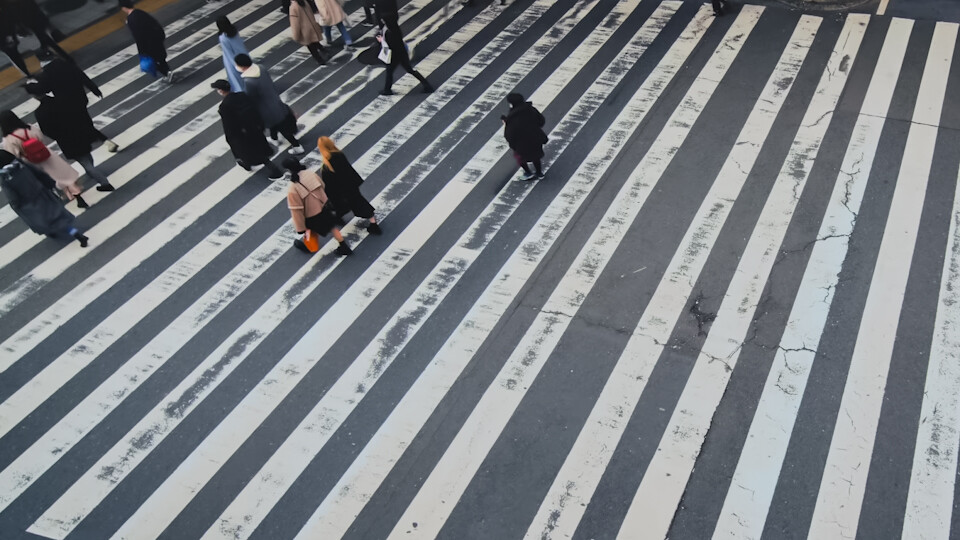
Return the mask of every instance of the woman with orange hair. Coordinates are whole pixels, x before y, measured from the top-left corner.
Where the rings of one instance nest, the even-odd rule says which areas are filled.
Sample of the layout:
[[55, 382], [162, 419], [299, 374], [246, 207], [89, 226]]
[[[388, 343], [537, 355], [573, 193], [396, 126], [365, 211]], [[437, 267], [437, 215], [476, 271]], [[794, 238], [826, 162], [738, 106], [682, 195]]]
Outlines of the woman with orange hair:
[[383, 233], [374, 214], [374, 209], [367, 199], [361, 194], [360, 189], [363, 180], [350, 164], [346, 157], [330, 138], [322, 135], [318, 140], [318, 147], [323, 163], [321, 174], [327, 195], [337, 215], [342, 216], [351, 211], [356, 217], [370, 220], [366, 230], [371, 234], [378, 235]]

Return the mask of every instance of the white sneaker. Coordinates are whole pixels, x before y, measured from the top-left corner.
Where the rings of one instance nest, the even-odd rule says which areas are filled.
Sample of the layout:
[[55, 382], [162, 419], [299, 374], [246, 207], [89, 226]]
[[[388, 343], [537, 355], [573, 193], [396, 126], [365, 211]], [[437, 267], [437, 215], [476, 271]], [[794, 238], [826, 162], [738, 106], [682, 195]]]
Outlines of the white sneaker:
[[164, 75], [164, 81], [169, 84], [173, 83], [175, 79], [175, 72], [171, 69], [165, 77]]
[[527, 181], [531, 180], [537, 177], [535, 173], [523, 173], [520, 178], [520, 180]]
[[302, 154], [306, 151], [304, 149], [301, 145], [297, 145], [299, 146], [289, 148], [287, 152], [289, 153], [287, 154], [295, 155]]
[[108, 152], [113, 153], [117, 152], [119, 150], [119, 146], [114, 142], [112, 140], [108, 140], [104, 143]]

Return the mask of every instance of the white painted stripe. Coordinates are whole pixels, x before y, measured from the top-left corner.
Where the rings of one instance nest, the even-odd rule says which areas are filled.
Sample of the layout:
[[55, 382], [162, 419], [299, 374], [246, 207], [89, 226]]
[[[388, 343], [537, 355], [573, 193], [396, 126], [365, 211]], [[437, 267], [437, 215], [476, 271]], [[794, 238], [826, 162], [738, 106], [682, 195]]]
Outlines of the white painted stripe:
[[[817, 17], [802, 17], [790, 40], [739, 135], [712, 188], [705, 198], [664, 274], [667, 278], [660, 282], [638, 326], [649, 327], [653, 318], [672, 320], [678, 317], [710, 252], [709, 247], [715, 240], [756, 159], [813, 41], [822, 20]], [[526, 538], [568, 538], [572, 536], [621, 437], [648, 376], [637, 376], [640, 370], [655, 363], [661, 352], [660, 346], [646, 347], [647, 343], [631, 341], [641, 346], [623, 352], [583, 429], [551, 486], [526, 534]], [[660, 520], [672, 517], [673, 507], [669, 507], [670, 495], [665, 493], [666, 515], [645, 525], [644, 530], [652, 537], [662, 536]], [[653, 341], [666, 342], [672, 326], [663, 325], [653, 330], [667, 337], [652, 336]]]
[[539, 372], [550, 356], [568, 325], [587, 296], [650, 194], [656, 187], [663, 174], [759, 19], [764, 8], [746, 5], [743, 9], [672, 115], [668, 123], [622, 187], [597, 227], [534, 320], [518, 345], [417, 493], [391, 533], [390, 538], [432, 538], [438, 534], [452, 510]]
[[[206, 18], [213, 13], [238, 0], [227, 0], [223, 2], [209, 2], [188, 13], [164, 27], [166, 35], [171, 36], [191, 25]], [[131, 61], [138, 56], [136, 44], [132, 43], [92, 66], [84, 69], [87, 76], [93, 79], [124, 62]], [[167, 49], [168, 60], [172, 60], [185, 50], [196, 44], [197, 40], [188, 35], [182, 37]], [[243, 16], [253, 11], [246, 9], [251, 6], [259, 7], [270, 1], [261, 1], [245, 3], [242, 7], [228, 14], [229, 19], [235, 22]], [[29, 99], [13, 109], [16, 114], [22, 117], [32, 113], [36, 106], [33, 100]], [[108, 96], [107, 88], [115, 91], [119, 86], [106, 87], [113, 80], [109, 80], [99, 86], [104, 95]], [[196, 37], [203, 37], [203, 33], [196, 33]]]
[[[809, 260], [769, 373], [715, 531], [714, 538], [759, 538], [761, 534], [807, 381], [836, 287], [871, 170], [882, 130], [903, 61], [913, 22], [901, 19], [891, 21], [835, 184]], [[761, 299], [757, 296], [762, 289], [744, 299], [745, 306], [756, 306]], [[714, 356], [726, 357], [721, 344], [709, 349]], [[721, 330], [717, 321], [711, 331], [711, 336]]]
[[942, 273], [936, 320], [924, 391], [911, 477], [901, 539], [949, 540], [960, 444], [960, 340], [960, 233], [960, 194], [955, 193], [948, 238], [948, 249]]
[[[866, 17], [849, 17], [838, 39], [820, 84], [811, 101], [784, 166], [761, 214], [729, 285], [714, 322], [654, 455], [646, 471], [621, 528], [621, 536], [625, 537], [642, 527], [654, 537], [666, 537], [714, 414], [738, 359], [740, 349], [753, 320], [753, 310], [748, 307], [757, 305], [796, 207], [830, 120], [828, 113], [836, 108], [866, 30]], [[651, 347], [649, 361], [655, 362], [664, 347], [649, 342], [644, 348]], [[624, 358], [647, 357], [647, 351], [640, 352], [627, 347]], [[653, 335], [651, 341], [666, 342], [670, 331], [662, 335]], [[797, 159], [807, 160], [801, 172], [793, 168]], [[641, 374], [646, 381], [650, 374], [633, 368], [629, 374]], [[629, 398], [634, 405], [641, 395], [637, 392]], [[674, 302], [678, 309], [685, 304]]]
[[[0, 372], [5, 370], [63, 323], [80, 311], [89, 300], [100, 295], [143, 261], [163, 246], [159, 241], [134, 246], [116, 258], [34, 319], [1, 344]], [[230, 151], [224, 140], [218, 139], [145, 190], [134, 201], [130, 201], [87, 233], [97, 242], [132, 221], [190, 179], [211, 162]], [[7, 313], [52, 279], [61, 274], [91, 250], [74, 249], [59, 253], [56, 258], [48, 259], [27, 275], [0, 293], [0, 315]], [[251, 175], [238, 171], [230, 171], [201, 193], [183, 210], [168, 219], [150, 233], [153, 237], [171, 239]], [[313, 107], [312, 111], [331, 112], [380, 74], [376, 68], [365, 68], [340, 88], [354, 88], [332, 95]], [[198, 118], [133, 161], [128, 167], [139, 169], [146, 163], [155, 163], [167, 155], [166, 144], [179, 147], [180, 141], [187, 142], [203, 120]], [[309, 90], [310, 85], [305, 80], [303, 85], [295, 85], [281, 95], [287, 102], [299, 98]], [[428, 0], [418, 0], [405, 5], [411, 11], [400, 12], [409, 17], [421, 3], [426, 4]], [[265, 197], [275, 202], [276, 196], [269, 191], [263, 193], [252, 204]], [[33, 243], [32, 233], [26, 232], [22, 237]], [[319, 116], [314, 112], [309, 115], [318, 121], [327, 115]], [[318, 67], [312, 75], [328, 73]], [[217, 115], [215, 108], [207, 113]], [[158, 229], [165, 229], [162, 234], [156, 234]], [[120, 176], [125, 167], [113, 176]]]
[[884, 15], [888, 5], [889, 1], [890, 0], [880, 0], [876, 13], [878, 15]]
[[[405, 345], [426, 321], [531, 191], [533, 183], [511, 183], [485, 209], [454, 247], [424, 280], [418, 288], [324, 396], [206, 533], [205, 538], [235, 538], [255, 528], [363, 398], [357, 392], [358, 388], [369, 389], [389, 367]], [[596, 111], [678, 7], [679, 3], [669, 2], [662, 5], [633, 41], [603, 73], [552, 133], [547, 155], [556, 155], [563, 151], [583, 126], [582, 119]], [[547, 106], [603, 44], [619, 23], [620, 19], [633, 9], [636, 1], [619, 3], [616, 9], [544, 83], [529, 99], [539, 106]], [[428, 215], [442, 211], [443, 206], [456, 207], [477, 186], [477, 182], [508, 149], [498, 132], [484, 146], [481, 150], [419, 215]], [[348, 509], [338, 508], [339, 518], [332, 515], [332, 509], [322, 506], [315, 514], [337, 524], [340, 530], [311, 531], [308, 535], [315, 538], [337, 538], [343, 534], [355, 513]], [[405, 229], [413, 235], [422, 228], [418, 222]], [[334, 493], [346, 492], [335, 487]], [[395, 336], [404, 336], [398, 343]]]
[[855, 536], [891, 358], [922, 211], [946, 86], [958, 32], [958, 24], [937, 23], [929, 51], [900, 170], [859, 330], [812, 520], [808, 538], [815, 539], [846, 535]]
[[[334, 269], [328, 266], [319, 276], [315, 267], [322, 259], [298, 272], [258, 313], [261, 317], [258, 323], [255, 315], [250, 324], [236, 332], [237, 341], [229, 340], [176, 389], [171, 395], [190, 394], [190, 400], [173, 400], [171, 405], [155, 409], [155, 414], [144, 419], [133, 432], [150, 431], [153, 443], [159, 443], [166, 434], [225, 377], [242, 361], [246, 353], [235, 356], [229, 351], [238, 347], [249, 352], [275, 326]], [[197, 332], [190, 326], [192, 319], [178, 320], [178, 328], [169, 328], [156, 338], [129, 364], [96, 392], [102, 398], [99, 403], [91, 399], [89, 408], [97, 413], [87, 411], [72, 415], [86, 422], [112, 409], [119, 394], [121, 399], [131, 390], [131, 386], [172, 355], [187, 336]], [[137, 448], [143, 454], [136, 456], [128, 448], [108, 453], [92, 470], [108, 469], [112, 471], [110, 478], [82, 478], [61, 500], [71, 514], [70, 521], [51, 517], [45, 525], [56, 531], [60, 523], [74, 523], [91, 510], [97, 502], [152, 449], [141, 446]], [[498, 15], [495, 11], [489, 10], [477, 16], [432, 55], [418, 64], [419, 70], [428, 74]], [[460, 72], [478, 72], [498, 55], [489, 56], [488, 52], [503, 50], [550, 6], [544, 1], [515, 23], [510, 30], [495, 40]], [[391, 196], [400, 198], [374, 201], [380, 213], [389, 213], [417, 183], [429, 173], [430, 168], [418, 168], [413, 184], [389, 191]], [[414, 131], [429, 119], [435, 107], [425, 103], [394, 129], [398, 133]], [[290, 235], [285, 225], [272, 239], [264, 243], [263, 250], [288, 250]], [[444, 84], [430, 99], [436, 104], [442, 104], [458, 94], [460, 86]], [[488, 99], [476, 107], [477, 111], [488, 110], [513, 87], [505, 84], [496, 99]], [[410, 76], [395, 83], [397, 91], [410, 91], [416, 83]], [[222, 280], [225, 287], [218, 287], [231, 294], [239, 294], [233, 288], [242, 287], [231, 279]], [[388, 144], [380, 143], [367, 154], [379, 154], [392, 151]], [[202, 379], [204, 391], [196, 394], [188, 391]], [[211, 379], [206, 371], [217, 364], [217, 379]], [[373, 172], [363, 166], [365, 159], [356, 162], [361, 173]], [[219, 359], [223, 355], [230, 356], [232, 363], [225, 366]], [[176, 418], [169, 418], [166, 412], [176, 407], [178, 413]], [[209, 308], [198, 304], [191, 312], [200, 313]], [[79, 501], [68, 501], [70, 493], [80, 493]], [[523, 66], [518, 66], [514, 82], [519, 81]], [[470, 131], [470, 126], [457, 126], [464, 135]], [[320, 165], [317, 161], [309, 159], [304, 162], [309, 166]], [[361, 131], [357, 122], [350, 122], [351, 129]], [[427, 152], [438, 160], [445, 154]], [[212, 300], [214, 307], [220, 298], [216, 293]], [[106, 465], [112, 459], [119, 460], [113, 466]], [[471, 80], [470, 76], [462, 78], [463, 84]], [[347, 140], [334, 133], [337, 141]], [[345, 235], [356, 229], [346, 228]], [[368, 115], [362, 115], [366, 120], [372, 121]], [[132, 440], [140, 435], [131, 435]]]
[[[0, 474], [0, 508], [4, 508], [57, 460], [66, 448], [71, 447], [145, 379], [147, 373], [155, 370], [160, 366], [150, 351], [135, 357], [140, 363], [128, 363], [126, 368], [113, 376], [72, 411]], [[204, 252], [221, 248], [239, 236], [239, 231], [248, 228], [269, 211], [277, 208], [277, 201], [282, 199], [283, 184], [275, 183], [233, 216], [229, 221], [208, 237], [204, 244], [192, 252], [194, 257], [204, 257]], [[237, 181], [224, 176], [204, 192], [209, 200], [219, 200], [229, 181]], [[185, 209], [179, 220], [169, 221], [168, 227], [182, 227], [184, 221], [197, 212], [203, 202], [195, 199]], [[438, 64], [463, 45], [459, 39], [450, 38], [444, 48], [438, 48], [442, 58], [433, 61]], [[321, 117], [319, 111], [336, 110], [322, 103], [301, 117], [302, 122], [317, 123]], [[395, 84], [399, 90], [413, 88], [412, 76], [398, 80]], [[178, 336], [164, 344], [152, 343], [173, 354], [168, 348], [173, 344], [177, 346], [184, 344]], [[274, 244], [289, 247], [282, 230], [274, 236]], [[185, 264], [180, 272], [189, 272], [206, 264], [195, 259], [195, 265]], [[462, 32], [466, 36], [475, 35], [479, 28], [467, 25]], [[394, 208], [389, 200], [379, 205], [380, 212]], [[317, 166], [320, 162], [308, 157], [303, 162], [308, 166]], [[479, 27], [490, 21], [478, 16], [474, 19]], [[291, 295], [287, 294], [285, 298], [276, 300], [282, 305], [289, 304]], [[54, 371], [44, 371], [52, 379], [60, 376]], [[417, 65], [430, 67], [429, 58]], [[170, 278], [177, 279], [178, 274], [169, 274]], [[350, 94], [336, 98], [346, 100]], [[22, 399], [31, 400], [30, 396], [24, 395]], [[349, 226], [344, 232], [351, 232]], [[5, 425], [4, 430], [13, 427]]]

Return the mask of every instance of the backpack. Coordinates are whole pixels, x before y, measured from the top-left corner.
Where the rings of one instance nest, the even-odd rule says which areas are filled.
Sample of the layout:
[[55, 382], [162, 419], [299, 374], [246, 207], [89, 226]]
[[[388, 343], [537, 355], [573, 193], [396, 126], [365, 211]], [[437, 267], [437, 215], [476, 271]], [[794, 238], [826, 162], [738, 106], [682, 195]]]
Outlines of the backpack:
[[51, 155], [49, 150], [43, 142], [36, 138], [30, 136], [28, 131], [24, 130], [25, 136], [21, 137], [14, 132], [12, 134], [18, 139], [22, 141], [22, 145], [23, 157], [28, 161], [35, 164], [39, 164], [49, 159]]

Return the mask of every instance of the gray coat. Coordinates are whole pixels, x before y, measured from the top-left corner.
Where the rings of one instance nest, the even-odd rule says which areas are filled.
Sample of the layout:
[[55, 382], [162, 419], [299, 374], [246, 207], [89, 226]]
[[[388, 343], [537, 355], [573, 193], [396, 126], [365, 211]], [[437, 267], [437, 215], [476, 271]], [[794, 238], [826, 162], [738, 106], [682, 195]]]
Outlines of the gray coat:
[[11, 207], [33, 232], [50, 236], [65, 235], [74, 227], [75, 217], [65, 209], [63, 203], [55, 192], [55, 181], [42, 171], [16, 160], [0, 169], [0, 188], [9, 201]]
[[242, 77], [244, 84], [244, 92], [254, 100], [261, 118], [266, 127], [275, 127], [285, 120], [289, 112], [288, 106], [283, 103], [268, 72], [255, 64], [242, 73]]

